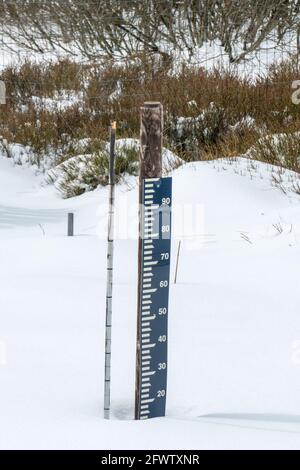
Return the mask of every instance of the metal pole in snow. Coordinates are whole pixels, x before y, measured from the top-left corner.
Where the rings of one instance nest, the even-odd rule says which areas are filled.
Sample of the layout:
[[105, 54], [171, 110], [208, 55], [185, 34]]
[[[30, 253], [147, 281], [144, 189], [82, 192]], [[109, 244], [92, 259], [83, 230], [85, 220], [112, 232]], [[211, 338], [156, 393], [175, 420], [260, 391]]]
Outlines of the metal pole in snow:
[[110, 149], [109, 172], [109, 203], [108, 222], [107, 271], [106, 309], [105, 349], [105, 372], [104, 395], [104, 419], [110, 419], [110, 397], [111, 375], [111, 340], [112, 318], [112, 300], [113, 278], [113, 265], [114, 239], [114, 213], [115, 191], [115, 151], [116, 129], [116, 122], [113, 122], [111, 126], [110, 139]]

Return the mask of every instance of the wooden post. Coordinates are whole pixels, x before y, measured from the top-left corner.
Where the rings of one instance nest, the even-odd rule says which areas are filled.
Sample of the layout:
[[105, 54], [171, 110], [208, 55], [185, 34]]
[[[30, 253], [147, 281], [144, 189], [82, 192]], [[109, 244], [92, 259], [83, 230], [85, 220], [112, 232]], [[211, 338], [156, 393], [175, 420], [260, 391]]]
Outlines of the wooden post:
[[142, 256], [142, 232], [141, 234], [143, 212], [142, 201], [142, 183], [145, 178], [160, 178], [162, 175], [162, 147], [163, 125], [163, 108], [160, 102], [145, 102], [140, 112], [140, 150], [139, 159], [140, 163], [139, 184], [139, 236], [138, 259], [138, 300], [137, 323], [136, 367], [135, 411], [135, 419], [138, 419], [138, 413], [140, 398], [140, 387], [141, 379], [140, 374], [141, 352], [141, 348], [140, 295], [141, 278]]
[[73, 238], [74, 234], [74, 213], [68, 213], [68, 236], [72, 236]]
[[181, 240], [180, 239], [178, 246], [177, 256], [176, 263], [175, 276], [174, 280], [174, 284], [178, 283], [177, 282], [178, 268], [179, 264], [179, 260], [181, 244]]

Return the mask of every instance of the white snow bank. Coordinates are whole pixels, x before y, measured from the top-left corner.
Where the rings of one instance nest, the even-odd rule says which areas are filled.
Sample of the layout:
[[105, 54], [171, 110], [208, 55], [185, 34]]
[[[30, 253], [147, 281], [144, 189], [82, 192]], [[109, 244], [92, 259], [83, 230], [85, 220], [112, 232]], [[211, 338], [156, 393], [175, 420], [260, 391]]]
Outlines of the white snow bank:
[[58, 111], [56, 112], [64, 111], [67, 109], [77, 105], [82, 108], [83, 104], [83, 94], [77, 92], [66, 90], [61, 90], [59, 94], [57, 93], [53, 98], [32, 96], [31, 99], [37, 109], [40, 110], [42, 109], [51, 112]]
[[[107, 184], [108, 174], [109, 142], [104, 147], [104, 153], [80, 154], [70, 158], [47, 172], [46, 181], [54, 183], [56, 189], [62, 192], [64, 197], [68, 197], [95, 189], [95, 187]], [[122, 175], [122, 179], [125, 183], [132, 177], [129, 175], [137, 175], [138, 171], [138, 155], [140, 144], [138, 139], [117, 139], [116, 144], [116, 157], [130, 160], [128, 167], [128, 172]], [[172, 170], [183, 164], [183, 160], [169, 150], [164, 148], [162, 154], [163, 175], [166, 175]], [[104, 158], [106, 166], [100, 158], [102, 154]]]
[[[121, 185], [116, 192], [116, 235], [129, 219], [134, 238], [116, 237], [112, 343], [112, 421], [102, 420], [104, 358], [106, 259], [107, 189], [103, 188], [67, 201], [59, 199], [52, 187], [40, 188], [31, 170], [13, 166], [10, 160], [0, 158], [0, 341], [6, 352], [6, 361], [0, 365], [0, 448], [69, 449], [163, 448], [168, 449], [244, 449], [249, 448], [300, 449], [300, 414], [299, 333], [300, 197], [293, 192], [284, 191], [271, 183], [273, 174], [282, 171], [275, 167], [242, 159], [187, 164], [173, 172], [173, 256], [171, 273], [167, 417], [146, 422], [133, 422], [136, 324], [137, 232], [137, 187], [129, 191]], [[75, 211], [75, 238], [66, 238], [66, 213]], [[179, 238], [182, 242], [177, 285], [173, 284], [177, 245]], [[286, 171], [283, 187], [298, 175]], [[196, 215], [190, 224], [191, 212]]]
[[4, 156], [11, 159], [17, 165], [24, 165], [30, 163], [33, 157], [33, 152], [29, 146], [25, 146], [21, 144], [15, 143], [8, 143], [7, 140], [0, 137], [0, 155]]
[[[168, 174], [172, 170], [176, 168], [184, 163], [184, 161], [174, 153], [167, 148], [163, 148], [162, 155], [163, 174]], [[128, 138], [124, 138], [122, 139], [116, 139], [116, 154], [122, 155], [122, 151], [125, 147], [125, 149], [134, 149], [138, 154], [140, 146], [140, 142], [138, 139]], [[109, 144], [107, 144], [107, 152], [109, 149]]]

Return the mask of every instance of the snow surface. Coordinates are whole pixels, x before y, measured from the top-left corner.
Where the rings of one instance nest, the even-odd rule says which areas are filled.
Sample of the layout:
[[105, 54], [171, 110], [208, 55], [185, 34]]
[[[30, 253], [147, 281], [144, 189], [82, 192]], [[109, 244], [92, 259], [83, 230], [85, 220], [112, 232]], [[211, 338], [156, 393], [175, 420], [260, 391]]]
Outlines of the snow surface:
[[[117, 237], [115, 245], [115, 273], [113, 323], [112, 420], [104, 421], [102, 411], [103, 395], [106, 257], [105, 226], [108, 193], [106, 187], [70, 200], [62, 200], [52, 186], [41, 187], [41, 178], [31, 169], [14, 166], [11, 160], [0, 157], [0, 449], [138, 449], [195, 449], [300, 448], [300, 328], [299, 305], [300, 227], [299, 195], [289, 190], [289, 185], [294, 176], [293, 172], [283, 172], [281, 189], [270, 182], [276, 168], [242, 159], [188, 164], [174, 171], [174, 227], [172, 280], [178, 240], [183, 240], [177, 284], [171, 286], [169, 324], [169, 369], [167, 418], [133, 422], [136, 324], [137, 232], [137, 190], [135, 177], [117, 189]], [[75, 238], [66, 238], [66, 213], [71, 210], [75, 212]], [[124, 225], [129, 219], [130, 224], [127, 238]], [[129, 206], [129, 216], [124, 217], [124, 206]]]
[[57, 93], [53, 98], [45, 97], [42, 98], [37, 96], [32, 96], [31, 100], [35, 106], [35, 109], [39, 111], [42, 110], [46, 110], [50, 112], [59, 111], [64, 111], [77, 105], [82, 111], [83, 105], [83, 94], [77, 92], [66, 90], [61, 90], [60, 94]]

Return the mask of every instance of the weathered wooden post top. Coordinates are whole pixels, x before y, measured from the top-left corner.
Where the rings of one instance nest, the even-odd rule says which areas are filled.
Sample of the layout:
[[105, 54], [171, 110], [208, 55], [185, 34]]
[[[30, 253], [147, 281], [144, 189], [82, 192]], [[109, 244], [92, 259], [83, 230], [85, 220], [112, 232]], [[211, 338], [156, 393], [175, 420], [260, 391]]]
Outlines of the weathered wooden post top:
[[162, 146], [163, 124], [163, 107], [161, 103], [157, 102], [145, 102], [141, 110], [140, 146], [140, 180], [147, 178], [160, 178], [162, 174]]

